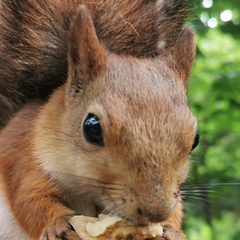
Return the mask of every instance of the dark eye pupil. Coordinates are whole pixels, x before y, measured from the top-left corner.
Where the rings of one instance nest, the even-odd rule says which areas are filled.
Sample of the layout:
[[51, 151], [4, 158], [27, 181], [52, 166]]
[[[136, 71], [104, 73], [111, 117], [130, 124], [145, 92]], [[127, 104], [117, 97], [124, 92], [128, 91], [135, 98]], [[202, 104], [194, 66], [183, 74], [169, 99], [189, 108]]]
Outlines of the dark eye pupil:
[[100, 146], [104, 146], [103, 145], [102, 131], [100, 121], [98, 117], [91, 113], [90, 112], [84, 122], [83, 129], [84, 136], [87, 141], [92, 144]]
[[193, 143], [191, 151], [192, 150], [194, 149], [198, 146], [200, 137], [198, 131], [195, 136], [194, 142]]

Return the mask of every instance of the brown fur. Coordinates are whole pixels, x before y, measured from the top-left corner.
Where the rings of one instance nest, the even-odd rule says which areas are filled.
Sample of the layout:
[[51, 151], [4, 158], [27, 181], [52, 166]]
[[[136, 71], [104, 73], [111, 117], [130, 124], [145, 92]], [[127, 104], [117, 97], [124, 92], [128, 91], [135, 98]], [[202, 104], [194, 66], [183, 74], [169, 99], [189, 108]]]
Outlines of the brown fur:
[[[175, 232], [181, 231], [182, 205], [179, 193], [179, 185], [184, 182], [188, 174], [189, 156], [197, 128], [197, 123], [189, 109], [186, 96], [186, 85], [194, 57], [195, 48], [193, 35], [190, 30], [184, 29], [177, 37], [176, 43], [171, 50], [153, 58], [137, 58], [133, 56], [122, 56], [111, 53], [100, 40], [90, 14], [84, 5], [80, 5], [70, 27], [68, 38], [68, 82], [54, 92], [51, 98], [46, 103], [36, 102], [28, 105], [13, 118], [0, 134], [0, 164], [2, 184], [11, 210], [22, 230], [34, 239], [44, 236], [50, 239], [65, 239], [74, 234], [68, 222], [73, 213], [96, 216], [100, 210], [120, 215], [137, 224], [147, 223], [149, 221], [162, 221], [164, 225], [172, 225], [173, 234], [166, 233], [166, 239], [174, 240]], [[97, 146], [86, 141], [83, 132], [83, 123], [88, 113], [94, 113], [99, 117], [102, 127], [104, 146]]]
[[[0, 128], [4, 126], [5, 122], [26, 102], [28, 102], [32, 99], [47, 97], [52, 90], [59, 86], [66, 80], [67, 74], [67, 37], [70, 23], [81, 0], [21, 0], [17, 1], [1, 0], [0, 5], [0, 96]], [[109, 0], [101, 0], [99, 1], [87, 0], [86, 3], [91, 10], [91, 14], [95, 25], [98, 37], [104, 44], [107, 49], [118, 54], [128, 54], [139, 57], [154, 56], [160, 53], [162, 54], [175, 45], [176, 38], [181, 31], [186, 11], [186, 4], [187, 0], [177, 1], [168, 4], [164, 1], [128, 0], [121, 1]], [[159, 42], [163, 42], [161, 48], [158, 48]]]

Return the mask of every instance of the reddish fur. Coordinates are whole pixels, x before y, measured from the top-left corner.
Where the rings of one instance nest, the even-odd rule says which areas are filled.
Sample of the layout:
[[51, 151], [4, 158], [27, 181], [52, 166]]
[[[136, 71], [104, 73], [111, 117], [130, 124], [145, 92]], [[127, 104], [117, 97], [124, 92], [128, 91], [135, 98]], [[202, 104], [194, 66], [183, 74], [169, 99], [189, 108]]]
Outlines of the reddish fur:
[[[9, 123], [8, 127], [1, 132], [0, 137], [1, 154], [0, 155], [0, 166], [3, 184], [5, 187], [6, 195], [12, 210], [17, 220], [21, 223], [21, 227], [32, 237], [35, 239], [39, 239], [41, 233], [46, 226], [53, 223], [55, 219], [62, 216], [66, 219], [66, 215], [72, 216], [73, 211], [67, 207], [61, 199], [61, 191], [58, 190], [56, 185], [43, 170], [32, 154], [32, 133], [29, 129], [33, 122], [28, 120], [35, 118], [40, 106], [39, 104], [30, 104], [23, 109], [18, 116]], [[61, 231], [63, 227], [59, 225], [59, 231]]]
[[[93, 19], [98, 37], [104, 44], [108, 50], [118, 54], [129, 55], [140, 57], [152, 57], [159, 54], [163, 54], [174, 46], [179, 32], [181, 32], [186, 12], [186, 6], [187, 0], [176, 1], [172, 4], [163, 1], [160, 6], [156, 7], [156, 0], [151, 1], [141, 0], [124, 0], [119, 1], [111, 0], [102, 0], [98, 1], [88, 0], [43, 0], [39, 1], [31, 0], [22, 0], [16, 1], [0, 0], [0, 43], [1, 47], [0, 56], [0, 127], [1, 129], [9, 118], [23, 106], [23, 104], [37, 98], [42, 99], [50, 94], [53, 90], [64, 82], [67, 76], [67, 36], [70, 23], [80, 3], [85, 2], [91, 10], [91, 15]], [[161, 40], [165, 41], [166, 46], [159, 49], [158, 44]]]

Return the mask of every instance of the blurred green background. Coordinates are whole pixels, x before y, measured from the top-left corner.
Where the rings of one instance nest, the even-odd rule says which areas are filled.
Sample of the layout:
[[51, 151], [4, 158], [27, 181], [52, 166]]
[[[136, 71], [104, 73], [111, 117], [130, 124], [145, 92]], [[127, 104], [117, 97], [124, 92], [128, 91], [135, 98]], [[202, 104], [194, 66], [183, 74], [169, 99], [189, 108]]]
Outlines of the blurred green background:
[[192, 0], [191, 5], [191, 13], [189, 17], [189, 21], [195, 30], [197, 43], [197, 57], [194, 65], [188, 92], [189, 102], [193, 112], [197, 117], [199, 121], [200, 144], [192, 154], [192, 166], [187, 185], [183, 190], [185, 202], [185, 223], [184, 228], [189, 240], [240, 240], [240, 0], [206, 0], [196, 1]]

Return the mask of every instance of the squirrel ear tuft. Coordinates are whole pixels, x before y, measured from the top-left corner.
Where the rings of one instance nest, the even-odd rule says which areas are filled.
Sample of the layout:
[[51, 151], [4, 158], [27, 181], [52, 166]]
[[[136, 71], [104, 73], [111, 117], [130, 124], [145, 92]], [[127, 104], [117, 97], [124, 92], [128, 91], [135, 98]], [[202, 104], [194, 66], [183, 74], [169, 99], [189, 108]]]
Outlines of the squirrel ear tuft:
[[104, 47], [100, 43], [89, 11], [85, 5], [82, 4], [78, 7], [76, 15], [73, 19], [70, 28], [68, 38], [68, 81], [70, 81], [70, 88], [76, 92], [82, 91], [79, 89], [102, 73], [106, 66], [107, 55]]
[[177, 39], [174, 52], [174, 57], [176, 64], [177, 71], [178, 71], [181, 78], [186, 86], [190, 75], [196, 52], [196, 47], [194, 35], [193, 31], [188, 28], [185, 28], [180, 34], [178, 38]]

